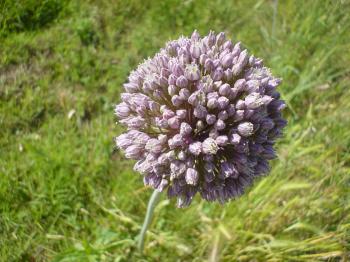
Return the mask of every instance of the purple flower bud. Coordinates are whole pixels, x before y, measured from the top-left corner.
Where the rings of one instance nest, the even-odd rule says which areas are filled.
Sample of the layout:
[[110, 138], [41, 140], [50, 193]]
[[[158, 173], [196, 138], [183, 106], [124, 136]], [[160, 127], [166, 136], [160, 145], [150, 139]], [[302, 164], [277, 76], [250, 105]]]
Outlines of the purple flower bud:
[[197, 185], [198, 183], [199, 177], [198, 173], [195, 169], [191, 168], [188, 168], [186, 172], [186, 174], [185, 179], [187, 184], [190, 185]]
[[181, 110], [176, 110], [176, 115], [181, 119], [185, 119], [187, 115], [187, 111], [183, 109], [179, 109]]
[[219, 94], [222, 96], [228, 96], [230, 93], [231, 92], [231, 88], [229, 84], [225, 83], [226, 84], [221, 85], [219, 89]]
[[228, 40], [224, 43], [223, 48], [226, 50], [231, 50], [233, 47], [233, 45], [231, 41], [229, 40]]
[[214, 59], [213, 62], [215, 68], [219, 68], [218, 67], [222, 68], [221, 65], [220, 59], [218, 58], [216, 59]]
[[236, 81], [234, 85], [234, 89], [235, 88], [239, 91], [244, 91], [246, 86], [246, 80], [244, 79], [240, 79]]
[[177, 78], [174, 74], [170, 74], [169, 78], [168, 79], [168, 84], [171, 85], [176, 85], [176, 82]]
[[159, 113], [160, 109], [160, 105], [156, 102], [152, 101], [149, 101], [148, 104], [149, 109], [154, 113]]
[[209, 80], [202, 85], [200, 89], [201, 90], [205, 93], [209, 93], [213, 91], [214, 91], [212, 81], [210, 77], [208, 77]]
[[189, 154], [185, 162], [185, 163], [187, 167], [193, 167], [195, 163], [194, 160], [194, 158], [190, 155]]
[[202, 150], [204, 154], [208, 154], [215, 155], [218, 150], [219, 149], [217, 144], [215, 140], [212, 138], [206, 138], [202, 144]]
[[170, 163], [170, 169], [171, 175], [175, 178], [179, 177], [182, 174], [186, 171], [186, 165], [182, 162], [177, 160]]
[[240, 99], [240, 101], [239, 99], [236, 103], [236, 109], [239, 110], [244, 110], [246, 106], [244, 101]]
[[174, 149], [174, 148], [182, 146], [184, 143], [183, 144], [183, 139], [181, 135], [180, 134], [176, 134], [174, 137], [168, 140], [168, 144], [170, 148], [170, 149]]
[[239, 144], [241, 140], [241, 136], [237, 134], [232, 134], [230, 141], [230, 143], [234, 144], [232, 145], [237, 145]]
[[208, 93], [207, 96], [208, 100], [213, 98], [218, 99], [219, 98], [219, 94], [216, 92], [210, 92], [212, 93]]
[[223, 76], [224, 72], [222, 68], [220, 67], [218, 67], [211, 75], [214, 81], [216, 81], [220, 80]]
[[220, 135], [222, 136], [218, 136], [216, 139], [216, 143], [219, 145], [217, 146], [223, 146], [227, 145], [228, 141], [228, 137], [225, 135]]
[[180, 151], [178, 154], [178, 159], [182, 161], [185, 161], [186, 159], [186, 153], [184, 151]]
[[209, 133], [209, 137], [215, 139], [219, 136], [219, 133], [217, 129], [215, 128], [217, 127], [213, 128], [212, 128]]
[[189, 149], [190, 153], [196, 156], [197, 156], [201, 153], [202, 147], [202, 143], [200, 142], [195, 142], [189, 145]]
[[180, 133], [183, 137], [184, 136], [188, 135], [192, 133], [192, 128], [188, 123], [184, 122], [182, 122], [180, 126]]
[[163, 113], [162, 114], [163, 118], [165, 119], [169, 119], [174, 116], [175, 116], [175, 114], [172, 110], [165, 108], [163, 108], [161, 109]]
[[166, 119], [156, 118], [155, 121], [156, 126], [162, 128], [167, 128], [168, 126], [168, 121]]
[[229, 99], [223, 96], [222, 96], [218, 98], [218, 105], [219, 109], [225, 109], [229, 103], [230, 102]]
[[186, 77], [182, 76], [181, 75], [178, 79], [177, 77], [176, 84], [177, 86], [181, 88], [183, 88], [187, 87], [188, 83], [188, 79], [187, 81]]
[[181, 66], [177, 63], [176, 62], [173, 66], [172, 71], [173, 74], [177, 76], [180, 76], [184, 74], [184, 72]]
[[204, 64], [205, 71], [206, 69], [209, 73], [210, 72], [214, 69], [214, 64], [212, 60], [211, 59], [207, 59]]
[[238, 64], [241, 64], [243, 67], [246, 66], [247, 63], [249, 59], [249, 56], [247, 50], [245, 50], [241, 52], [238, 59]]
[[246, 91], [248, 91], [250, 93], [255, 92], [259, 92], [260, 86], [259, 87], [260, 83], [258, 80], [250, 80], [246, 82], [246, 88], [245, 86]]
[[239, 75], [240, 75], [244, 68], [244, 65], [239, 63], [235, 64], [234, 64], [231, 70], [232, 70], [233, 77], [234, 75], [235, 77]]
[[124, 102], [123, 102], [119, 104], [115, 107], [115, 113], [119, 119], [120, 118], [123, 119], [129, 117], [130, 113], [131, 113], [130, 110], [129, 106]]
[[276, 154], [272, 146], [268, 145], [265, 145], [264, 147], [265, 149], [262, 154], [266, 160], [267, 159], [270, 160], [276, 158]]
[[194, 30], [194, 31], [191, 36], [191, 41], [198, 41], [200, 38], [200, 36], [197, 30]]
[[179, 49], [178, 56], [179, 56], [178, 59], [179, 63], [182, 65], [188, 64], [190, 61], [190, 52], [189, 52], [187, 47], [183, 47]]
[[142, 78], [138, 72], [134, 71], [132, 71], [129, 76], [128, 78], [131, 83], [136, 83], [134, 84], [141, 85], [142, 83]]
[[200, 44], [197, 42], [196, 42], [192, 44], [190, 48], [190, 52], [192, 57], [196, 59], [200, 57], [201, 53]]
[[164, 94], [163, 90], [155, 90], [153, 93], [153, 97], [157, 100], [158, 99], [162, 99]]
[[225, 129], [226, 126], [224, 121], [220, 119], [219, 118], [215, 124], [215, 128], [218, 130], [222, 130]]
[[168, 85], [168, 81], [167, 78], [161, 76], [159, 77], [158, 77], [156, 82], [159, 86], [164, 87], [166, 87]]
[[227, 68], [232, 66], [233, 55], [230, 53], [226, 54], [221, 60], [221, 63], [223, 67], [223, 68]]
[[215, 81], [214, 84], [214, 88], [216, 91], [219, 90], [219, 89], [223, 83], [222, 81]]
[[265, 118], [265, 119], [261, 121], [260, 126], [261, 129], [266, 130], [272, 130], [270, 129], [274, 128], [275, 125], [273, 120], [269, 118]]
[[147, 160], [144, 159], [140, 160], [134, 165], [134, 171], [139, 172], [142, 174], [148, 175], [147, 174], [152, 172], [154, 168], [153, 163], [153, 162], [146, 159]]
[[216, 41], [216, 37], [213, 31], [210, 31], [208, 36], [207, 39], [207, 45], [210, 47], [214, 45]]
[[164, 179], [162, 179], [160, 183], [156, 189], [156, 190], [160, 192], [164, 191], [164, 189], [168, 186], [169, 182], [168, 180]]
[[168, 164], [169, 160], [169, 159], [166, 153], [164, 153], [160, 155], [157, 159], [157, 163], [160, 165], [164, 165]]
[[271, 96], [265, 95], [262, 97], [262, 103], [265, 105], [269, 105], [272, 100], [273, 102], [273, 98]]
[[121, 100], [126, 103], [128, 103], [131, 98], [132, 98], [132, 94], [128, 93], [122, 93], [121, 96]]
[[221, 32], [217, 35], [216, 40], [216, 45], [220, 46], [221, 45], [223, 44], [226, 38], [225, 33]]
[[233, 104], [229, 104], [226, 109], [226, 111], [229, 117], [233, 116], [235, 113], [235, 106]]
[[145, 119], [139, 116], [135, 117], [132, 117], [128, 119], [127, 119], [126, 123], [129, 128], [138, 129], [144, 126], [145, 124]]
[[224, 77], [226, 81], [230, 81], [232, 79], [233, 75], [232, 70], [229, 68], [225, 70], [224, 73]]
[[218, 115], [218, 118], [224, 121], [224, 120], [228, 119], [228, 113], [225, 111], [220, 111]]
[[173, 96], [177, 94], [178, 90], [178, 88], [174, 85], [169, 85], [168, 88], [168, 94], [171, 96]]
[[202, 120], [198, 120], [200, 121], [197, 121], [196, 126], [197, 131], [200, 131], [204, 129], [205, 127], [205, 125], [203, 121]]
[[203, 65], [205, 64], [205, 62], [208, 58], [209, 57], [205, 54], [201, 54], [199, 60], [200, 64]]
[[161, 76], [165, 78], [168, 78], [170, 75], [170, 71], [166, 68], [162, 68], [161, 71]]
[[142, 156], [143, 150], [144, 149], [143, 146], [136, 144], [134, 144], [126, 148], [125, 153], [126, 158], [129, 158], [137, 160]]
[[194, 116], [198, 118], [199, 119], [204, 119], [206, 117], [207, 113], [207, 112], [206, 108], [200, 105], [196, 106], [194, 109], [194, 113], [193, 111]]
[[240, 135], [243, 135], [241, 136], [247, 137], [252, 135], [254, 131], [254, 127], [252, 123], [248, 122], [243, 122], [238, 125], [237, 129]]
[[212, 99], [208, 99], [207, 106], [209, 109], [214, 109], [218, 107], [219, 105], [218, 100], [215, 98], [210, 98]]
[[139, 91], [140, 89], [138, 85], [139, 84], [133, 83], [127, 83], [123, 85], [124, 89], [129, 93], [135, 93]]
[[126, 134], [123, 134], [121, 135], [115, 139], [117, 147], [122, 149], [124, 150], [129, 146], [133, 144], [133, 140], [129, 138]]
[[146, 144], [145, 149], [150, 152], [153, 153], [157, 154], [161, 153], [162, 149], [163, 151], [163, 146], [161, 142], [158, 139], [152, 138], [151, 139], [150, 138]]
[[234, 116], [234, 120], [237, 122], [243, 120], [244, 116], [244, 110], [237, 110]]
[[176, 157], [175, 151], [174, 150], [170, 150], [170, 151], [166, 153], [166, 155], [169, 161], [170, 160], [171, 161], [175, 159]]
[[177, 107], [179, 107], [183, 102], [183, 101], [180, 97], [179, 95], [174, 95], [171, 99], [172, 104]]
[[180, 125], [180, 119], [176, 116], [173, 117], [169, 119], [168, 120], [168, 124], [170, 128], [174, 129], [178, 129]]
[[200, 105], [204, 104], [206, 99], [205, 98], [205, 94], [201, 91], [195, 91], [193, 94], [192, 93], [188, 99], [188, 103], [193, 106], [196, 106], [202, 104]]
[[221, 165], [221, 169], [220, 171], [222, 175], [226, 178], [231, 177], [237, 178], [238, 176], [238, 172], [234, 166], [231, 162], [223, 162]]
[[163, 134], [159, 134], [158, 137], [159, 142], [163, 144], [165, 144], [166, 143], [168, 139], [167, 135]]
[[211, 125], [215, 123], [216, 121], [216, 116], [212, 114], [209, 114], [206, 116], [206, 120], [207, 124]]
[[207, 161], [204, 165], [204, 169], [209, 173], [213, 173], [215, 168], [214, 164], [213, 163], [208, 161], [208, 163]]
[[273, 101], [269, 104], [269, 108], [271, 109], [275, 109], [277, 111], [281, 111], [286, 107], [286, 103], [285, 105], [284, 101], [279, 100], [275, 100]]
[[204, 155], [203, 158], [204, 161], [207, 162], [213, 162], [214, 160], [214, 156], [212, 155]]
[[247, 107], [247, 108], [251, 109], [255, 109], [263, 105], [263, 100], [262, 102], [261, 95], [258, 93], [252, 93], [247, 96], [246, 97], [244, 102]]
[[179, 95], [181, 99], [186, 101], [189, 97], [190, 95], [190, 91], [188, 89], [184, 88], [182, 88], [179, 93]]
[[185, 76], [188, 80], [193, 81], [199, 80], [200, 76], [200, 72], [198, 66], [195, 64], [190, 64], [186, 66], [185, 75]]

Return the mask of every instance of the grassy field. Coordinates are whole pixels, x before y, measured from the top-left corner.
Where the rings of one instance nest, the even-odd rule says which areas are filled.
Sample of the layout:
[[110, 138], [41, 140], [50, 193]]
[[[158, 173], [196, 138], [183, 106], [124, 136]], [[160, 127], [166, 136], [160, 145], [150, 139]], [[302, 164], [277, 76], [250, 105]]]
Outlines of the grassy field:
[[[0, 261], [267, 261], [350, 261], [350, 8], [350, 1], [293, 0], [269, 1], [187, 1], [163, 0], [123, 1], [3, 0], [0, 6]], [[197, 197], [189, 209], [177, 209], [174, 202], [163, 197], [156, 211], [143, 256], [136, 251], [135, 240], [141, 225], [151, 191], [144, 187], [140, 175], [132, 171], [132, 162], [126, 161], [114, 146], [113, 138], [123, 130], [116, 125], [113, 110], [129, 71], [145, 58], [153, 55], [168, 40], [190, 34], [195, 28], [203, 35], [210, 30], [223, 31], [235, 41], [240, 41], [254, 54], [263, 58], [274, 74], [284, 79], [280, 90], [288, 106], [285, 115], [289, 122], [284, 138], [278, 143], [278, 159], [273, 162], [271, 175], [257, 182], [242, 198], [224, 205], [206, 203]]]

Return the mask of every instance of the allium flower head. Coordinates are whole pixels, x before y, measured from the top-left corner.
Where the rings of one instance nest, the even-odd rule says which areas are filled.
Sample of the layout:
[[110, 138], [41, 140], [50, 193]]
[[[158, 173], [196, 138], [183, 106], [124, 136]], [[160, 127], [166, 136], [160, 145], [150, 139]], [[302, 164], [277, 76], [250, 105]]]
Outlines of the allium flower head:
[[269, 161], [275, 157], [274, 146], [275, 141], [281, 134], [286, 122], [282, 117], [281, 112], [285, 105], [276, 89], [281, 80], [273, 77], [269, 69], [263, 66], [262, 60], [251, 55], [238, 43], [234, 44], [225, 38], [225, 33], [215, 34], [211, 32], [203, 38], [195, 31], [190, 38], [181, 37], [177, 40], [169, 42], [153, 58], [145, 60], [136, 70], [131, 72], [128, 81], [124, 86], [126, 92], [121, 94], [121, 103], [116, 106], [115, 111], [120, 123], [127, 127], [127, 131], [115, 139], [117, 146], [124, 151], [126, 157], [137, 160], [134, 169], [143, 175], [145, 184], [159, 191], [167, 190], [168, 197], [177, 197], [178, 207], [188, 206], [197, 192], [207, 201], [217, 201], [223, 203], [242, 194], [245, 188], [251, 184], [255, 178], [268, 173], [269, 169]]

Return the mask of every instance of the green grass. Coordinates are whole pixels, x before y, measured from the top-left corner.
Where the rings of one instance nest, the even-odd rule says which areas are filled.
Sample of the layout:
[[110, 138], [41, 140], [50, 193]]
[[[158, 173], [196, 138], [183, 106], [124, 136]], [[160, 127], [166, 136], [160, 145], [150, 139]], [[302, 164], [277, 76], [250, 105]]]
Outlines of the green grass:
[[[350, 7], [349, 1], [305, 1], [279, 0], [274, 22], [275, 1], [159, 1], [106, 1], [62, 1], [52, 0], [30, 1], [6, 1], [0, 2], [0, 261], [203, 261], [209, 259], [215, 261], [350, 261]], [[155, 218], [148, 236], [144, 257], [137, 253], [134, 240], [140, 228], [151, 191], [143, 186], [141, 176], [132, 171], [132, 162], [128, 161], [114, 147], [113, 138], [123, 130], [115, 124], [113, 105], [118, 102], [122, 84], [126, 79], [129, 71], [145, 58], [154, 54], [165, 42], [182, 34], [189, 35], [194, 29], [205, 35], [209, 30], [224, 31], [235, 41], [239, 40], [254, 54], [263, 58], [275, 75], [282, 77], [284, 81], [280, 90], [288, 105], [285, 115], [289, 122], [284, 138], [278, 144], [278, 160], [274, 160], [271, 175], [257, 182], [244, 196], [223, 206], [205, 202], [197, 197], [189, 208], [177, 209], [174, 202], [163, 197], [155, 212]]]

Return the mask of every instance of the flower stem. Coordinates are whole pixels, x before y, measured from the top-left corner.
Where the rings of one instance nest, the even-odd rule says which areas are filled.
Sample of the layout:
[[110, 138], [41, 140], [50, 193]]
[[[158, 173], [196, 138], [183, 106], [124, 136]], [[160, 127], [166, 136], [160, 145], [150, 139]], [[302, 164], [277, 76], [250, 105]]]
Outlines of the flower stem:
[[138, 248], [141, 254], [142, 252], [143, 254], [144, 244], [145, 238], [147, 230], [152, 220], [152, 218], [155, 207], [157, 204], [159, 200], [161, 193], [160, 191], [154, 190], [152, 194], [148, 204], [147, 211], [140, 233], [138, 241]]

